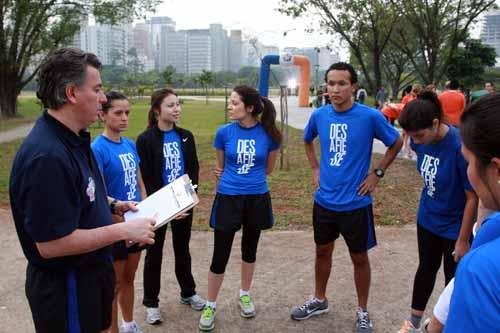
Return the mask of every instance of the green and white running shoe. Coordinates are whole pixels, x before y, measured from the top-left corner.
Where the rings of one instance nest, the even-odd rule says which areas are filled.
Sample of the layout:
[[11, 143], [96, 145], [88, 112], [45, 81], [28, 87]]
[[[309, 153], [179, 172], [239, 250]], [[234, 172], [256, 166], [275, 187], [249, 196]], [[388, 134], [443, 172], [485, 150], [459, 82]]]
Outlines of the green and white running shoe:
[[255, 317], [256, 313], [255, 311], [255, 307], [249, 295], [244, 295], [240, 297], [239, 302], [240, 310], [240, 315], [244, 318], [250, 318]]
[[211, 331], [214, 329], [215, 325], [215, 319], [216, 309], [215, 309], [208, 305], [206, 305], [203, 312], [202, 313], [199, 323], [199, 329], [202, 331]]

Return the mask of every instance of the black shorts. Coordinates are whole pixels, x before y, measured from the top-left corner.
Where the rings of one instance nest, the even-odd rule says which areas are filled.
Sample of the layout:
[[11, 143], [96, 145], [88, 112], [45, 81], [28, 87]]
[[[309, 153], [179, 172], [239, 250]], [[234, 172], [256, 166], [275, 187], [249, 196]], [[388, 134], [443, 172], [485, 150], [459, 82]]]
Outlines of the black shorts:
[[365, 252], [376, 245], [375, 229], [374, 229], [372, 205], [349, 211], [332, 211], [321, 206], [315, 202], [313, 212], [314, 240], [317, 245], [324, 245], [334, 241], [341, 234], [345, 240], [350, 252], [357, 253]]
[[26, 276], [26, 283], [25, 288], [35, 327], [36, 333], [97, 333], [111, 326], [111, 312], [115, 286], [115, 275], [111, 261], [105, 261], [98, 265], [84, 267], [66, 271], [56, 271], [38, 267], [28, 264]]
[[128, 258], [128, 254], [131, 253], [136, 253], [141, 251], [146, 248], [144, 247], [146, 246], [139, 247], [139, 245], [135, 244], [127, 248], [125, 241], [121, 241], [114, 243], [112, 246], [112, 256], [114, 261], [121, 260], [127, 260]]
[[255, 230], [263, 230], [271, 228], [274, 223], [271, 200], [269, 192], [263, 194], [249, 195], [228, 195], [217, 193], [212, 208], [210, 222], [210, 226], [215, 229], [223, 231], [238, 231], [244, 225]]

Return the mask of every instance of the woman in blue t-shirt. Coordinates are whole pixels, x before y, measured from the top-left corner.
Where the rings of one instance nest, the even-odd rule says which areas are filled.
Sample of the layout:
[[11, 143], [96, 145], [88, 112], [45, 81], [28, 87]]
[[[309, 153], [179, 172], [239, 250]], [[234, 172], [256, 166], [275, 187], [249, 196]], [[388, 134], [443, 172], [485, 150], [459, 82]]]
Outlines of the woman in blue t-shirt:
[[[139, 159], [134, 142], [120, 135], [127, 129], [130, 111], [130, 104], [126, 97], [117, 91], [106, 94], [107, 102], [103, 105], [100, 117], [104, 124], [104, 132], [97, 137], [91, 145], [99, 167], [104, 179], [109, 196], [122, 201], [139, 201], [145, 198], [146, 194], [139, 167]], [[127, 247], [124, 240], [113, 245], [112, 251], [114, 268], [116, 277], [115, 296], [113, 305], [111, 333], [118, 333], [117, 307], [118, 303], [122, 312], [123, 322], [120, 332], [131, 333], [138, 333], [142, 332], [133, 319], [134, 295], [134, 280], [141, 254], [138, 246]]]
[[463, 258], [458, 267], [447, 320], [445, 327], [445, 333], [485, 332], [500, 332], [500, 173], [500, 94], [491, 94], [480, 99], [468, 107], [461, 117], [460, 131], [463, 142], [463, 153], [469, 164], [467, 172], [471, 183], [486, 209], [495, 211], [482, 224], [477, 233], [472, 246], [472, 250]]
[[281, 134], [275, 125], [276, 113], [274, 106], [270, 100], [260, 96], [256, 89], [246, 86], [237, 86], [231, 94], [227, 113], [234, 122], [217, 129], [214, 145], [216, 149], [216, 166], [215, 173], [218, 179], [217, 192], [212, 209], [210, 225], [214, 230], [214, 250], [208, 278], [208, 294], [206, 306], [199, 323], [199, 329], [206, 331], [213, 330], [215, 323], [216, 299], [223, 281], [225, 269], [228, 262], [235, 233], [242, 228], [241, 249], [242, 253], [241, 274], [241, 285], [239, 296], [240, 315], [245, 318], [255, 317], [255, 307], [249, 293], [255, 267], [257, 247], [261, 231], [272, 227], [273, 221], [272, 207], [266, 178], [273, 170], [281, 141]]
[[443, 122], [443, 114], [440, 103], [435, 93], [431, 91], [424, 91], [417, 98], [406, 105], [398, 119], [401, 126], [407, 132], [411, 139], [410, 145], [417, 155], [417, 168], [424, 182], [419, 205], [417, 219], [417, 232], [419, 259], [419, 265], [415, 276], [410, 317], [403, 324], [400, 333], [415, 332], [420, 328], [420, 324], [425, 308], [433, 290], [437, 273], [443, 260], [446, 285], [454, 276], [457, 263], [469, 249], [469, 242], [473, 224], [477, 209], [478, 200], [467, 178], [467, 164], [461, 152], [461, 144], [458, 129]]
[[[187, 173], [194, 185], [198, 185], [199, 167], [194, 137], [191, 132], [177, 126], [181, 112], [181, 105], [175, 92], [170, 89], [159, 89], [151, 95], [151, 105], [148, 116], [148, 128], [137, 138], [137, 148], [140, 158], [140, 165], [147, 194], [152, 194]], [[159, 305], [159, 295], [161, 284], [161, 270], [164, 244], [167, 226], [171, 225], [175, 268], [175, 274], [180, 287], [180, 302], [198, 311], [203, 309], [205, 302], [196, 292], [196, 285], [192, 274], [190, 249], [189, 247], [193, 215], [193, 211], [191, 209], [188, 213], [182, 214], [175, 220], [155, 231], [155, 243], [147, 248], [144, 266], [144, 295], [143, 304], [146, 308], [146, 322], [152, 325], [162, 323], [162, 317]]]

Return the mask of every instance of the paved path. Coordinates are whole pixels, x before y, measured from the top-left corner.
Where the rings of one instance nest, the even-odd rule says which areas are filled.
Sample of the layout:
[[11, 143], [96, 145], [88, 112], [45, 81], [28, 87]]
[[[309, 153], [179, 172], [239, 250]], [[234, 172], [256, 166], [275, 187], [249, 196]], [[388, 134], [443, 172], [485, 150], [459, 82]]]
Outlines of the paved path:
[[[312, 230], [294, 231], [264, 232], [259, 243], [258, 259], [252, 288], [257, 310], [257, 317], [249, 320], [240, 318], [237, 304], [240, 276], [240, 232], [236, 237], [218, 302], [217, 327], [215, 332], [275, 333], [324, 332], [354, 332], [354, 314], [356, 299], [352, 268], [344, 241], [338, 241], [334, 253], [332, 273], [327, 291], [330, 302], [330, 312], [303, 322], [292, 321], [289, 316], [292, 307], [305, 301], [313, 289], [314, 248]], [[415, 225], [400, 227], [376, 227], [379, 245], [370, 252], [372, 272], [372, 282], [369, 305], [376, 332], [396, 332], [408, 314], [414, 274], [417, 266], [417, 246]], [[0, 266], [2, 270], [0, 277], [0, 332], [30, 333], [34, 331], [31, 316], [24, 291], [26, 261], [20, 247], [9, 211], [0, 209]], [[200, 313], [192, 311], [189, 307], [179, 304], [179, 290], [173, 271], [174, 264], [171, 243], [171, 232], [168, 230], [164, 252], [160, 301], [166, 320], [162, 325], [152, 327], [144, 323], [145, 311], [141, 304], [143, 292], [143, 257], [135, 280], [136, 300], [134, 314], [145, 333], [184, 332], [196, 332]], [[209, 232], [193, 232], [191, 242], [192, 266], [198, 292], [205, 297], [207, 292], [207, 276], [213, 248], [213, 234]], [[439, 272], [434, 294], [427, 307], [430, 311], [444, 285], [443, 274]]]
[[12, 141], [16, 139], [21, 138], [27, 136], [27, 135], [33, 127], [35, 123], [30, 123], [32, 124], [23, 125], [4, 132], [0, 132], [0, 143]]

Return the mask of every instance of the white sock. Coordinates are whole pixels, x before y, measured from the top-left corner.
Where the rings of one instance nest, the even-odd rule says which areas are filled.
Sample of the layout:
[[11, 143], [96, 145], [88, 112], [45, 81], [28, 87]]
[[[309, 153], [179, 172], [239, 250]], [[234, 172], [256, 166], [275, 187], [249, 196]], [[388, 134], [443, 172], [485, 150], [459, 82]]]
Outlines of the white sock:
[[212, 302], [207, 300], [206, 305], [212, 307], [210, 308], [216, 309], [216, 301], [214, 301]]
[[240, 299], [242, 296], [247, 295], [247, 296], [249, 295], [249, 291], [245, 291], [241, 289], [240, 288], [239, 295]]
[[325, 299], [320, 299], [316, 297], [314, 297], [314, 300], [322, 303], [323, 301], [324, 303]]
[[127, 322], [123, 320], [122, 322], [122, 326], [124, 330], [129, 330], [133, 328], [136, 324], [134, 320], [130, 321], [132, 322]]

